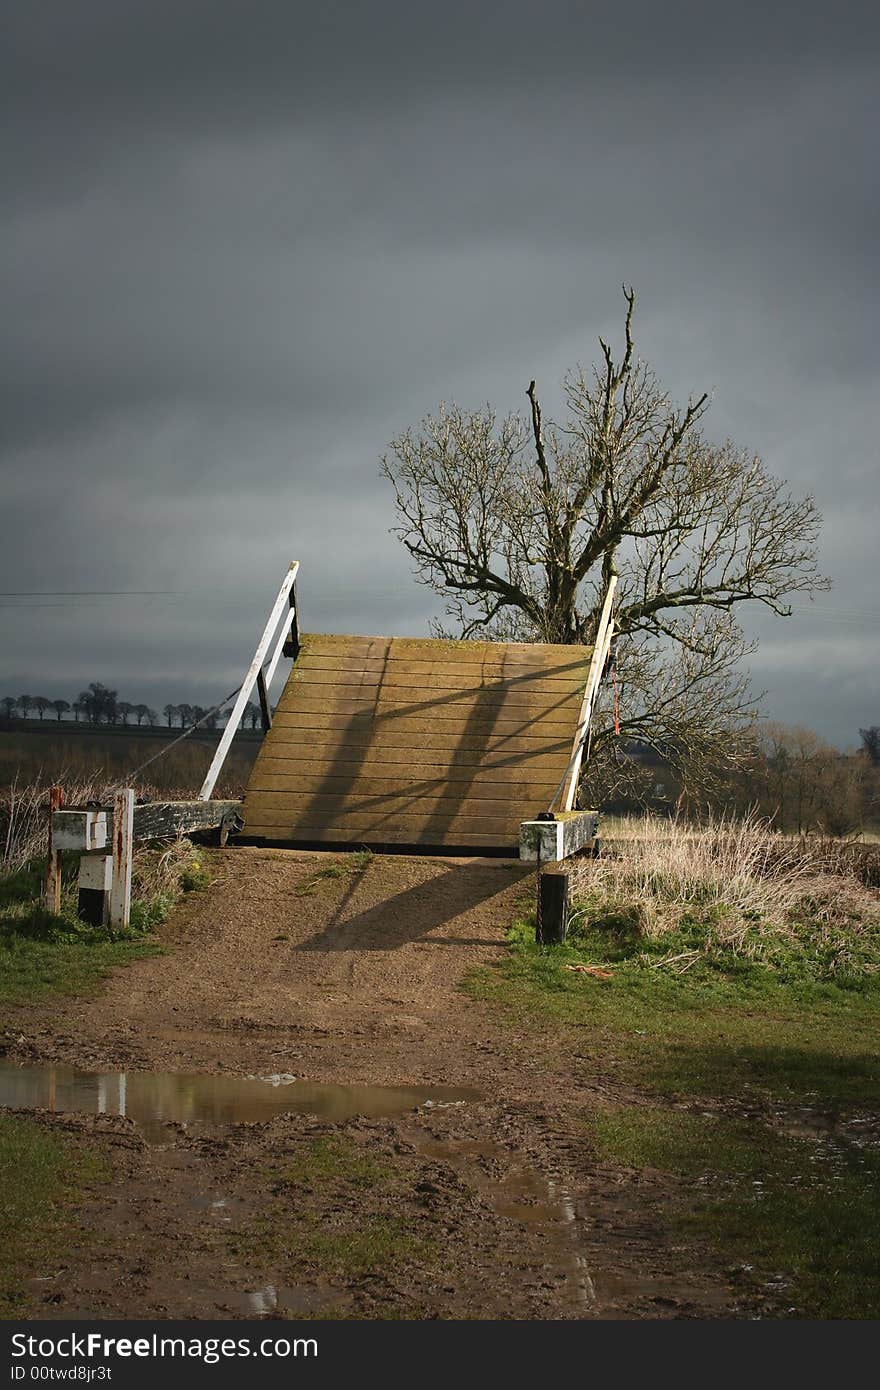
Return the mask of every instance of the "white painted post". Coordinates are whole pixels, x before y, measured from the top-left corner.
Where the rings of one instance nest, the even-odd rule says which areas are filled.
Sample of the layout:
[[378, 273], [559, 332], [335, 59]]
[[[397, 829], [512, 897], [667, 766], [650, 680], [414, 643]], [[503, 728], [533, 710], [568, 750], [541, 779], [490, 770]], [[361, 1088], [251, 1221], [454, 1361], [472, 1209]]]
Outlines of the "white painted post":
[[64, 805], [64, 789], [56, 786], [50, 789], [48, 816], [48, 844], [47, 865], [44, 892], [44, 900], [46, 911], [58, 915], [61, 905], [62, 859], [60, 847], [56, 844], [54, 829], [54, 813]]
[[112, 846], [113, 874], [110, 896], [109, 922], [111, 927], [128, 927], [130, 919], [131, 883], [132, 874], [134, 789], [125, 789], [114, 796], [113, 809], [113, 831]]

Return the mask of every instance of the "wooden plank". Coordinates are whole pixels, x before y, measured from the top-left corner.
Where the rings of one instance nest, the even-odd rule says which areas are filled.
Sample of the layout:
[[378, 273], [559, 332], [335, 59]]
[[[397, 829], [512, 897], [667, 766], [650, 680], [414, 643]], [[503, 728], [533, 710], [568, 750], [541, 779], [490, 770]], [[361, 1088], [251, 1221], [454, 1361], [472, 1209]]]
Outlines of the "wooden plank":
[[241, 807], [241, 800], [213, 800], [203, 801], [151, 802], [134, 806], [133, 833], [136, 840], [158, 840], [220, 827], [222, 822]]
[[480, 816], [435, 818], [428, 817], [382, 818], [345, 817], [329, 823], [318, 818], [297, 820], [279, 815], [272, 817], [267, 815], [258, 819], [245, 819], [243, 835], [292, 841], [317, 840], [323, 837], [349, 842], [414, 844], [473, 843], [494, 843], [505, 846], [518, 844], [515, 820], [490, 820]]
[[377, 722], [373, 720], [371, 709], [361, 707], [357, 712], [321, 709], [276, 712], [272, 731], [273, 741], [278, 738], [280, 729], [321, 729], [329, 731], [341, 731], [377, 737], [385, 732], [405, 733], [409, 736], [435, 733], [450, 741], [468, 737], [545, 737], [555, 739], [563, 736], [570, 747], [572, 722], [568, 719], [526, 714], [510, 714], [494, 719], [469, 720], [466, 731], [462, 727], [462, 720], [454, 718], [432, 718], [423, 712], [394, 718], [389, 715]]
[[551, 675], [536, 671], [486, 672], [482, 667], [448, 669], [436, 664], [421, 663], [417, 665], [402, 662], [382, 664], [372, 669], [361, 666], [359, 670], [354, 663], [341, 668], [313, 665], [302, 658], [291, 669], [286, 688], [294, 688], [299, 684], [313, 686], [331, 685], [361, 689], [382, 690], [386, 689], [463, 690], [475, 693], [493, 691], [499, 696], [519, 691], [544, 695], [569, 694], [576, 689], [582, 692], [587, 681], [587, 667], [583, 663], [569, 673]]
[[377, 705], [373, 699], [350, 699], [333, 692], [326, 697], [308, 694], [299, 699], [294, 707], [286, 703], [276, 716], [304, 714], [347, 717], [353, 725], [393, 725], [398, 728], [457, 730], [462, 733], [492, 729], [501, 724], [548, 725], [566, 729], [570, 733], [575, 721], [577, 708], [577, 699], [550, 708], [537, 702], [510, 702], [502, 705], [472, 699], [414, 702], [383, 701]]
[[519, 857], [524, 862], [550, 863], [563, 860], [595, 847], [598, 830], [598, 812], [592, 810], [566, 813], [561, 813], [552, 821], [527, 821], [520, 826], [519, 839]]
[[430, 683], [438, 678], [455, 677], [473, 680], [480, 678], [486, 681], [515, 681], [525, 683], [570, 685], [573, 680], [586, 681], [589, 652], [586, 648], [584, 654], [578, 662], [563, 666], [537, 665], [523, 666], [510, 664], [453, 662], [445, 663], [429, 660], [414, 661], [390, 658], [381, 660], [350, 657], [339, 658], [321, 654], [312, 656], [300, 655], [295, 669], [311, 674], [318, 672], [335, 673], [341, 680], [347, 675], [372, 679], [377, 683], [385, 677], [409, 675], [423, 677], [423, 683]]
[[518, 843], [519, 828], [529, 807], [522, 803], [510, 804], [505, 798], [480, 802], [466, 800], [461, 803], [402, 797], [365, 799], [361, 802], [336, 798], [266, 791], [244, 800], [243, 814], [246, 830], [258, 823], [270, 821], [298, 825], [348, 826], [362, 831], [370, 828], [436, 825], [446, 826], [464, 824], [476, 829], [483, 827], [488, 831], [500, 826], [513, 827], [513, 840]]
[[[517, 832], [521, 823], [535, 814], [528, 801], [533, 798], [541, 806], [549, 784], [526, 783], [469, 788], [463, 785], [457, 794], [449, 794], [438, 783], [382, 783], [371, 789], [361, 784], [329, 790], [316, 789], [312, 791], [289, 790], [290, 782], [287, 787], [258, 786], [248, 793], [243, 804], [244, 815], [253, 815], [255, 806], [283, 807], [293, 815], [306, 808], [332, 819], [339, 815], [356, 814], [389, 813], [418, 804], [419, 813], [429, 814], [444, 807], [473, 806], [475, 815], [490, 814], [506, 816], [508, 804], [513, 807], [511, 814], [516, 816]], [[494, 810], [484, 804], [491, 802]]]
[[433, 676], [423, 671], [393, 671], [376, 681], [362, 673], [360, 678], [354, 671], [312, 671], [303, 666], [294, 672], [285, 687], [286, 704], [303, 688], [321, 695], [331, 690], [346, 691], [351, 696], [371, 695], [375, 699], [391, 699], [395, 701], [425, 701], [459, 695], [477, 696], [499, 704], [514, 698], [569, 701], [581, 697], [584, 681], [539, 681], [509, 677], [483, 679], [464, 676], [446, 676], [445, 672]]
[[[486, 709], [498, 709], [506, 705], [536, 709], [554, 709], [572, 705], [577, 712], [582, 692], [581, 685], [560, 685], [558, 681], [551, 689], [530, 689], [495, 682], [491, 684], [462, 680], [456, 685], [446, 685], [439, 679], [423, 686], [415, 676], [408, 681], [388, 681], [378, 685], [370, 681], [358, 681], [347, 675], [340, 680], [312, 680], [308, 671], [298, 671], [295, 666], [278, 702], [278, 710], [296, 709], [302, 699], [331, 702], [335, 697], [347, 701], [378, 704], [383, 710], [386, 705], [407, 708], [414, 705], [430, 709], [443, 705], [461, 706], [479, 705]], [[327, 671], [317, 671], [316, 676], [327, 676]]]
[[[160, 840], [218, 827], [241, 807], [241, 800], [154, 802], [135, 804], [133, 815], [133, 836], [136, 841]], [[104, 847], [112, 837], [113, 809], [101, 810], [72, 808], [53, 812], [51, 820], [56, 847], [84, 852]]]
[[261, 669], [257, 674], [256, 682], [261, 713], [261, 721], [264, 732], [271, 728], [272, 720], [272, 714], [269, 702], [267, 684], [264, 671]]
[[489, 833], [469, 831], [454, 839], [439, 835], [429, 836], [417, 832], [406, 837], [379, 833], [367, 835], [336, 827], [297, 827], [293, 830], [285, 823], [275, 825], [267, 824], [244, 829], [243, 838], [289, 845], [327, 844], [339, 846], [410, 847], [429, 849], [444, 848], [448, 851], [459, 847], [462, 851], [473, 849], [508, 850], [512, 858], [516, 856], [516, 840], [509, 826]]
[[131, 882], [133, 858], [133, 830], [134, 790], [124, 789], [113, 798], [112, 853], [112, 882], [110, 890], [109, 915], [110, 926], [125, 928], [130, 923]]
[[583, 652], [581, 644], [499, 643], [486, 641], [425, 638], [386, 637], [370, 635], [305, 633], [300, 635], [302, 654], [322, 652], [374, 656], [393, 651], [397, 656], [435, 660], [496, 661], [508, 659], [534, 663], [559, 661]]
[[373, 754], [378, 759], [398, 760], [402, 752], [430, 761], [458, 756], [464, 758], [471, 752], [490, 758], [496, 756], [549, 757], [562, 769], [566, 760], [559, 761], [559, 753], [568, 754], [570, 746], [569, 730], [547, 737], [539, 733], [487, 735], [467, 734], [455, 737], [434, 731], [410, 732], [387, 726], [357, 731], [277, 720], [273, 724], [273, 739], [262, 746], [257, 757], [315, 758], [348, 757], [361, 760]]
[[406, 677], [422, 677], [421, 684], [430, 684], [437, 679], [461, 679], [472, 683], [478, 677], [487, 682], [512, 682], [542, 686], [561, 684], [569, 688], [573, 679], [586, 680], [590, 650], [585, 647], [578, 661], [562, 665], [518, 665], [491, 662], [477, 663], [455, 662], [443, 663], [433, 660], [412, 660], [401, 658], [368, 659], [344, 656], [300, 654], [295, 669], [317, 679], [317, 673], [342, 680], [347, 676], [375, 682]]
[[44, 902], [47, 912], [57, 915], [60, 911], [62, 879], [62, 853], [60, 848], [56, 847], [54, 833], [54, 814], [63, 807], [64, 801], [63, 787], [55, 786], [49, 789], [48, 818], [47, 861], [44, 891]]
[[504, 784], [524, 779], [531, 783], [558, 784], [560, 758], [526, 760], [519, 758], [502, 761], [473, 760], [456, 762], [451, 759], [441, 763], [419, 761], [418, 750], [396, 760], [332, 758], [317, 759], [278, 758], [271, 749], [254, 768], [250, 780], [252, 787], [260, 784], [268, 777], [299, 781], [307, 777], [320, 782], [329, 778], [346, 785], [365, 779], [381, 782], [408, 779], [436, 781], [451, 790], [461, 784], [466, 786], [475, 780]]
[[[470, 781], [475, 773], [475, 766], [471, 754], [456, 761], [454, 752], [439, 762], [415, 749], [408, 752], [405, 760], [390, 760], [385, 756], [347, 757], [344, 751], [329, 757], [309, 757], [307, 749], [297, 756], [286, 757], [273, 745], [254, 770], [252, 784], [262, 783], [268, 777], [294, 778], [331, 776], [348, 780], [360, 775], [378, 779], [399, 779], [402, 768], [408, 776], [418, 778], [440, 777], [450, 784]], [[531, 757], [513, 756], [503, 759], [482, 759], [476, 770], [484, 780], [496, 780], [493, 775], [497, 772], [500, 782], [512, 775], [548, 781], [555, 786], [559, 781], [560, 756], [537, 753]]]
[[373, 676], [367, 671], [335, 671], [300, 666], [293, 668], [293, 673], [285, 688], [285, 694], [294, 694], [299, 687], [310, 689], [334, 688], [363, 694], [368, 691], [383, 698], [399, 699], [414, 698], [427, 699], [431, 695], [455, 695], [457, 691], [472, 695], [493, 696], [499, 702], [516, 695], [537, 695], [544, 699], [570, 699], [575, 694], [581, 695], [585, 681], [541, 680], [526, 676], [469, 676], [465, 673], [449, 673], [445, 671], [403, 670], [387, 671], [381, 676]]
[[426, 777], [411, 776], [406, 769], [400, 769], [396, 775], [382, 777], [360, 776], [349, 778], [328, 773], [317, 776], [293, 776], [288, 772], [278, 775], [263, 773], [250, 781], [247, 800], [271, 795], [302, 796], [317, 804], [357, 807], [361, 802], [389, 804], [394, 799], [403, 800], [415, 797], [437, 804], [466, 797], [468, 802], [489, 800], [507, 802], [514, 800], [537, 800], [539, 810], [555, 789], [558, 779], [525, 777], [515, 769], [507, 778], [484, 778], [476, 768], [470, 777], [452, 781], [442, 775]]
[[569, 901], [569, 866], [561, 861], [543, 867], [538, 876], [538, 904], [536, 924], [536, 941], [541, 944], [557, 944], [564, 941], [567, 934], [570, 908]]

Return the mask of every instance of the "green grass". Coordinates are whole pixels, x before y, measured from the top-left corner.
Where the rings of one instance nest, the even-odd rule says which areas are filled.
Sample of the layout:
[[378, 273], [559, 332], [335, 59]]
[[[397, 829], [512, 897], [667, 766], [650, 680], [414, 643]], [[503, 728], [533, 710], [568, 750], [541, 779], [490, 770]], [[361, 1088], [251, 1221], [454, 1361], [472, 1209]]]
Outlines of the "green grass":
[[633, 1167], [657, 1169], [681, 1180], [667, 1199], [667, 1218], [679, 1232], [707, 1241], [725, 1260], [736, 1261], [739, 1289], [756, 1300], [768, 1297], [789, 1315], [835, 1319], [880, 1317], [880, 1261], [877, 1250], [877, 1231], [880, 1226], [880, 1154], [843, 1139], [808, 1140], [788, 1137], [752, 1121], [658, 1109], [634, 1107], [590, 1119], [588, 1126], [599, 1157]]
[[[600, 1054], [610, 1049], [609, 1064], [623, 1077], [651, 1092], [732, 1096], [765, 1095], [823, 1103], [880, 1104], [880, 1057], [876, 1043], [880, 998], [876, 974], [856, 983], [815, 979], [807, 968], [799, 975], [792, 964], [784, 973], [746, 958], [698, 962], [682, 974], [654, 965], [666, 955], [678, 953], [665, 938], [662, 948], [643, 941], [637, 949], [616, 928], [558, 946], [541, 947], [534, 942], [534, 923], [524, 918], [510, 931], [510, 951], [497, 966], [483, 968], [470, 975], [465, 987], [475, 997], [497, 1003], [508, 1018], [542, 1030], [549, 1024], [576, 1033], [572, 1052]], [[611, 971], [613, 977], [603, 981], [565, 967], [594, 963]]]
[[[345, 1134], [328, 1134], [305, 1139], [283, 1160], [271, 1164], [262, 1172], [273, 1198], [269, 1206], [228, 1238], [229, 1249], [238, 1259], [251, 1259], [263, 1266], [268, 1258], [275, 1262], [286, 1278], [293, 1279], [315, 1269], [341, 1281], [353, 1280], [375, 1272], [393, 1270], [409, 1260], [430, 1258], [432, 1243], [409, 1229], [398, 1208], [407, 1183], [392, 1165], [382, 1162]], [[363, 1193], [369, 1188], [371, 1211], [363, 1210]]]
[[296, 897], [313, 896], [324, 883], [349, 879], [358, 873], [364, 872], [374, 857], [372, 851], [367, 849], [350, 853], [320, 868], [294, 892]]
[[163, 922], [182, 893], [204, 886], [210, 879], [201, 855], [185, 848], [164, 859], [161, 850], [145, 850], [137, 857], [130, 926], [124, 930], [91, 927], [76, 916], [76, 888], [77, 854], [64, 855], [61, 913], [48, 913], [42, 903], [44, 864], [37, 859], [0, 880], [0, 1001], [8, 1005], [28, 1004], [53, 995], [69, 996], [93, 992], [113, 968], [147, 955], [159, 953], [162, 948], [149, 935]]
[[270, 1173], [277, 1183], [311, 1190], [314, 1185], [335, 1181], [344, 1185], [359, 1187], [387, 1184], [394, 1181], [393, 1168], [379, 1162], [355, 1143], [341, 1135], [330, 1134], [313, 1140], [300, 1146], [292, 1160], [286, 1164], [273, 1166]]
[[295, 1249], [290, 1252], [293, 1269], [313, 1267], [342, 1279], [356, 1279], [370, 1273], [395, 1269], [407, 1260], [424, 1258], [428, 1243], [414, 1236], [401, 1218], [379, 1213], [365, 1213], [337, 1224], [330, 1224], [314, 1213], [310, 1213], [298, 1224]]
[[76, 1208], [89, 1186], [109, 1180], [109, 1168], [105, 1159], [93, 1149], [80, 1146], [67, 1136], [52, 1134], [33, 1120], [0, 1114], [0, 1256], [0, 1316], [16, 1317], [27, 1301], [27, 1279], [53, 1274], [65, 1264], [66, 1252], [74, 1241], [79, 1245], [83, 1237], [75, 1216]]
[[[832, 1318], [880, 1315], [880, 1265], [875, 1237], [880, 1219], [880, 1152], [844, 1139], [798, 1140], [775, 1132], [767, 1122], [769, 1112], [799, 1106], [819, 1115], [880, 1115], [879, 995], [877, 974], [819, 969], [808, 933], [801, 960], [794, 949], [775, 962], [704, 948], [712, 926], [694, 919], [681, 935], [649, 941], [634, 928], [635, 914], [622, 911], [560, 946], [542, 947], [534, 943], [534, 920], [523, 919], [511, 930], [507, 955], [495, 966], [474, 971], [465, 984], [472, 996], [493, 1004], [514, 1026], [539, 1034], [585, 1084], [597, 1075], [614, 1080], [641, 1101], [610, 1115], [591, 1115], [587, 1122], [597, 1154], [638, 1169], [658, 1169], [671, 1176], [668, 1222], [695, 1242], [711, 1246], [728, 1265], [752, 1266], [739, 1279], [763, 1311]], [[585, 963], [609, 969], [612, 978], [601, 979], [566, 968]]]

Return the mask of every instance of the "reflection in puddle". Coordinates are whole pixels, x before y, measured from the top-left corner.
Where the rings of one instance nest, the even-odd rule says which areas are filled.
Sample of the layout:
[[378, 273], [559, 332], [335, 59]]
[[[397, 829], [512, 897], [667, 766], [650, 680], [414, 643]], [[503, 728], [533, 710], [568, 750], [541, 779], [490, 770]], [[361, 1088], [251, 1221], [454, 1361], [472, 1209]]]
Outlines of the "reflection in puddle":
[[126, 1116], [135, 1121], [147, 1140], [162, 1141], [165, 1123], [219, 1125], [263, 1121], [285, 1112], [311, 1113], [338, 1123], [356, 1116], [377, 1118], [398, 1115], [424, 1104], [477, 1099], [475, 1091], [440, 1087], [399, 1088], [311, 1083], [287, 1075], [262, 1078], [225, 1075], [157, 1073], [87, 1073], [60, 1066], [22, 1066], [0, 1061], [0, 1106]]
[[556, 1277], [564, 1281], [581, 1313], [590, 1313], [596, 1310], [596, 1293], [586, 1260], [577, 1250], [576, 1212], [570, 1195], [561, 1184], [521, 1164], [510, 1171], [500, 1180], [494, 1180], [482, 1167], [466, 1160], [510, 1159], [510, 1153], [499, 1145], [480, 1141], [440, 1141], [417, 1138], [414, 1144], [421, 1155], [450, 1163], [499, 1215], [523, 1225], [540, 1234], [544, 1242], [542, 1264]]
[[228, 1292], [219, 1296], [217, 1301], [251, 1317], [264, 1317], [277, 1313], [289, 1313], [304, 1315], [323, 1310], [333, 1305], [334, 1300], [328, 1295], [312, 1289], [278, 1286], [271, 1283], [252, 1291]]

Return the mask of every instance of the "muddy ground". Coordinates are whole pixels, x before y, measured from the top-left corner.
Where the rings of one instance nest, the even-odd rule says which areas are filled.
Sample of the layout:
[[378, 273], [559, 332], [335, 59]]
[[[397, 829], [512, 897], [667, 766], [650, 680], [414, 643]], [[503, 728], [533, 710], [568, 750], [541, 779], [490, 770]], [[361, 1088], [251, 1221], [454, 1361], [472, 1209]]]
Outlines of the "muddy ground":
[[469, 969], [497, 958], [518, 903], [535, 889], [522, 864], [504, 861], [375, 857], [371, 860], [237, 847], [214, 857], [214, 886], [188, 897], [160, 931], [169, 951], [117, 970], [98, 996], [18, 1010], [5, 1028], [5, 1053], [21, 1061], [57, 1062], [86, 1070], [285, 1074], [316, 1082], [465, 1087], [471, 1098], [425, 1105], [394, 1118], [330, 1120], [301, 1113], [230, 1126], [166, 1124], [158, 1142], [121, 1116], [46, 1115], [45, 1123], [90, 1139], [98, 1135], [116, 1173], [82, 1215], [80, 1237], [32, 1286], [27, 1316], [172, 1317], [287, 1316], [460, 1318], [730, 1317], [741, 1311], [732, 1280], [710, 1260], [675, 1244], [661, 1221], [656, 1178], [597, 1165], [586, 1140], [582, 1117], [592, 1109], [627, 1100], [601, 1057], [574, 1060], [546, 1047], [534, 1031], [519, 1033], [459, 989]]

